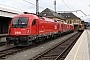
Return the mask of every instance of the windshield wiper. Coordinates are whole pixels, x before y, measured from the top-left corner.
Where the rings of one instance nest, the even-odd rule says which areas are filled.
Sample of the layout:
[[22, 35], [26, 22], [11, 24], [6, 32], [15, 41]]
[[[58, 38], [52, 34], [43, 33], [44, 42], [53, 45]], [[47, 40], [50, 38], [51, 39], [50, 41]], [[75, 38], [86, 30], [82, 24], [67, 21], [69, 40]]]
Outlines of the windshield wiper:
[[[22, 21], [22, 20], [21, 16], [18, 20], [18, 24], [20, 27], [21, 28], [23, 28]], [[20, 25], [21, 25], [22, 26], [20, 26]]]

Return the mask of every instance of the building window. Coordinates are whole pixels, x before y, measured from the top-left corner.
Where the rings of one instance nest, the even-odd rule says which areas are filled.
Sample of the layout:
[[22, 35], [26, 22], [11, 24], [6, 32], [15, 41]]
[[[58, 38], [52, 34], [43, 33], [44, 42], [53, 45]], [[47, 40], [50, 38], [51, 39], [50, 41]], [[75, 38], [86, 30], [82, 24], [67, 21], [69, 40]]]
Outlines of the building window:
[[72, 20], [72, 25], [74, 22], [74, 20]]
[[76, 20], [74, 20], [74, 23], [76, 23]]
[[77, 21], [76, 19], [76, 23], [79, 23], [78, 19]]
[[70, 25], [72, 22], [72, 20], [70, 20]]
[[69, 23], [68, 19], [67, 21], [66, 19], [66, 23]]

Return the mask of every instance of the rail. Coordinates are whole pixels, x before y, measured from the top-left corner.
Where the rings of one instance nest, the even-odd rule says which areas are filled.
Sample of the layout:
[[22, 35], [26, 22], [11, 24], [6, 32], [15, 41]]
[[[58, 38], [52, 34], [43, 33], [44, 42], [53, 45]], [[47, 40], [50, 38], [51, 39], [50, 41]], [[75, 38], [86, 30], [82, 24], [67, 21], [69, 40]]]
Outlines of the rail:
[[[67, 39], [66, 39], [53, 47], [47, 50], [40, 54], [35, 56], [36, 57], [34, 57], [29, 60], [64, 60], [64, 59], [68, 53], [75, 43], [81, 34], [82, 33], [78, 33], [76, 34], [71, 37]], [[69, 48], [70, 48], [70, 49], [69, 50]], [[64, 54], [65, 54], [65, 55], [64, 56]]]

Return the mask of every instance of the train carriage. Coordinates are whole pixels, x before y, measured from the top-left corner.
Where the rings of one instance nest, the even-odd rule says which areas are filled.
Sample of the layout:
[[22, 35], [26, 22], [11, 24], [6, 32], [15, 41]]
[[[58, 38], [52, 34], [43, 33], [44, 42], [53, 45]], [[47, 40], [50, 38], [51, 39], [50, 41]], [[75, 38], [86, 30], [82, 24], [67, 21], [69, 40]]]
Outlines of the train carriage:
[[78, 32], [80, 32], [84, 31], [84, 24], [79, 24], [78, 27]]

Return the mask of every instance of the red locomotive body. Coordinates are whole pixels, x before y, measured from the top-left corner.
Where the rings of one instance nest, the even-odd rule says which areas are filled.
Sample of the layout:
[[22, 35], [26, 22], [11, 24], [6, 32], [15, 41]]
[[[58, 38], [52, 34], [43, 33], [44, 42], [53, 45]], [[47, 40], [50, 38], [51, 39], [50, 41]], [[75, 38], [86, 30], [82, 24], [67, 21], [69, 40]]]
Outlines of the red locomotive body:
[[38, 24], [39, 28], [39, 34], [45, 34], [43, 35], [48, 34], [53, 34], [58, 33], [58, 23], [51, 19], [43, 17], [44, 18], [39, 18], [39, 26]]
[[39, 40], [35, 40], [43, 37], [46, 38], [50, 36], [54, 36], [53, 35], [58, 33], [58, 23], [51, 19], [43, 17], [39, 17], [35, 15], [31, 14], [21, 14], [23, 15], [18, 15], [13, 18], [10, 24], [9, 34], [7, 38], [5, 39], [8, 41], [14, 41], [14, 45], [17, 46], [27, 46], [37, 41]]
[[41, 41], [42, 41], [49, 38], [54, 37], [57, 35], [60, 35], [64, 32], [73, 31], [74, 29], [73, 30], [73, 25], [67, 24], [62, 22], [58, 22], [54, 20], [44, 17], [40, 17], [36, 15], [32, 14], [20, 14], [22, 15], [18, 15], [14, 16], [14, 17], [11, 22], [10, 25], [8, 36], [9, 37], [6, 37], [7, 42], [9, 42], [13, 41], [14, 45], [17, 46], [27, 46], [36, 42]]
[[70, 31], [73, 31], [74, 29], [74, 25], [72, 24], [70, 24]]

